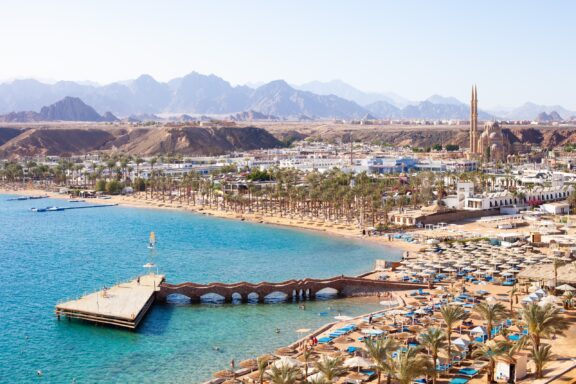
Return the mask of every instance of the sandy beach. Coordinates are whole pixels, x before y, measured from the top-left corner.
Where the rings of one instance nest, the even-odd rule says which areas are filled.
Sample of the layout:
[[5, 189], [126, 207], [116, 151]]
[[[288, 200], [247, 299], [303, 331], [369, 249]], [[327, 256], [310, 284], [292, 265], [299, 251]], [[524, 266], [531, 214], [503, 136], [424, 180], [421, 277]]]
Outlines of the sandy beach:
[[[411, 252], [417, 252], [424, 245], [413, 243], [409, 243], [402, 240], [392, 239], [388, 240], [385, 236], [363, 236], [360, 229], [352, 225], [339, 224], [316, 220], [285, 217], [247, 213], [242, 214], [231, 211], [226, 211], [203, 205], [196, 205], [181, 203], [175, 199], [171, 203], [168, 199], [164, 202], [157, 199], [145, 198], [143, 194], [136, 194], [132, 195], [113, 195], [106, 199], [86, 199], [93, 204], [116, 204], [129, 207], [181, 211], [228, 219], [268, 225], [274, 225], [318, 232], [334, 236], [350, 238], [373, 242]], [[16, 187], [12, 186], [0, 186], [0, 193], [26, 196], [43, 195], [56, 199], [69, 200], [69, 195], [40, 189]]]

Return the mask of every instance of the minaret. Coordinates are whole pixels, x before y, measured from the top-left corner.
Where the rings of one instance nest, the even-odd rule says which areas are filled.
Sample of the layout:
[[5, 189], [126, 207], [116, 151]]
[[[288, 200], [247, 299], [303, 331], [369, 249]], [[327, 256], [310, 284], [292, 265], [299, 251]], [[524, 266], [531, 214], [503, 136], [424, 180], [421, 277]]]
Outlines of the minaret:
[[470, 153], [477, 154], [479, 150], [478, 145], [477, 117], [477, 91], [476, 86], [472, 86], [472, 92], [470, 110]]

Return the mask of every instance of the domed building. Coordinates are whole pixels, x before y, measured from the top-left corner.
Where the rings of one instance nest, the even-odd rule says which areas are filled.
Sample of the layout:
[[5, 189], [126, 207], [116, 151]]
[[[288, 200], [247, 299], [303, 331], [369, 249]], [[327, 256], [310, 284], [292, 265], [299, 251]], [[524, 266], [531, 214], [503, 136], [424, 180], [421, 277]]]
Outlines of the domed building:
[[500, 125], [496, 122], [487, 122], [484, 126], [484, 130], [478, 139], [477, 148], [481, 151], [480, 153], [485, 161], [496, 162], [500, 161], [501, 162], [505, 161], [509, 152], [508, 143], [503, 134]]
[[510, 146], [502, 131], [500, 125], [496, 122], [489, 122], [485, 123], [483, 133], [479, 136], [477, 126], [478, 121], [477, 116], [477, 90], [475, 85], [472, 90], [470, 131], [470, 153], [472, 157], [480, 157], [487, 162], [501, 162], [506, 161], [507, 157], [510, 153]]

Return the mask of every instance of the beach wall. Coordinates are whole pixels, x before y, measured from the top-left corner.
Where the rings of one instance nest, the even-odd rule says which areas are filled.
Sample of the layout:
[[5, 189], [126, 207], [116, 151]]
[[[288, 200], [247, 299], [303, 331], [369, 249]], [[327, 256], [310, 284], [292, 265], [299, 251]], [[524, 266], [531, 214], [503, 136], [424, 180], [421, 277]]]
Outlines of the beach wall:
[[489, 210], [480, 210], [476, 211], [468, 210], [460, 210], [445, 212], [440, 212], [418, 218], [418, 221], [424, 225], [431, 224], [437, 224], [442, 222], [449, 223], [457, 222], [469, 219], [472, 219], [490, 216], [500, 215], [499, 209], [493, 209]]

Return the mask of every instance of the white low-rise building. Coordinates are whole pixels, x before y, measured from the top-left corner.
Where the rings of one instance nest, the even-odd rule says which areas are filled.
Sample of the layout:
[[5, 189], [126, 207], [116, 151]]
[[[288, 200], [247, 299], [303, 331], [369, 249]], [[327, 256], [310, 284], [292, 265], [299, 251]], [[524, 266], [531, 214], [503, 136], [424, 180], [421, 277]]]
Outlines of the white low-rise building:
[[574, 191], [574, 187], [570, 186], [555, 186], [551, 187], [537, 187], [531, 190], [525, 189], [518, 190], [515, 194], [509, 191], [505, 191], [489, 193], [482, 195], [475, 195], [466, 197], [465, 202], [464, 209], [471, 210], [485, 210], [502, 207], [533, 205], [540, 205], [544, 203], [567, 199]]
[[568, 214], [570, 211], [570, 205], [566, 202], [553, 202], [551, 203], [547, 203], [540, 206], [541, 211], [548, 214], [557, 215]]

